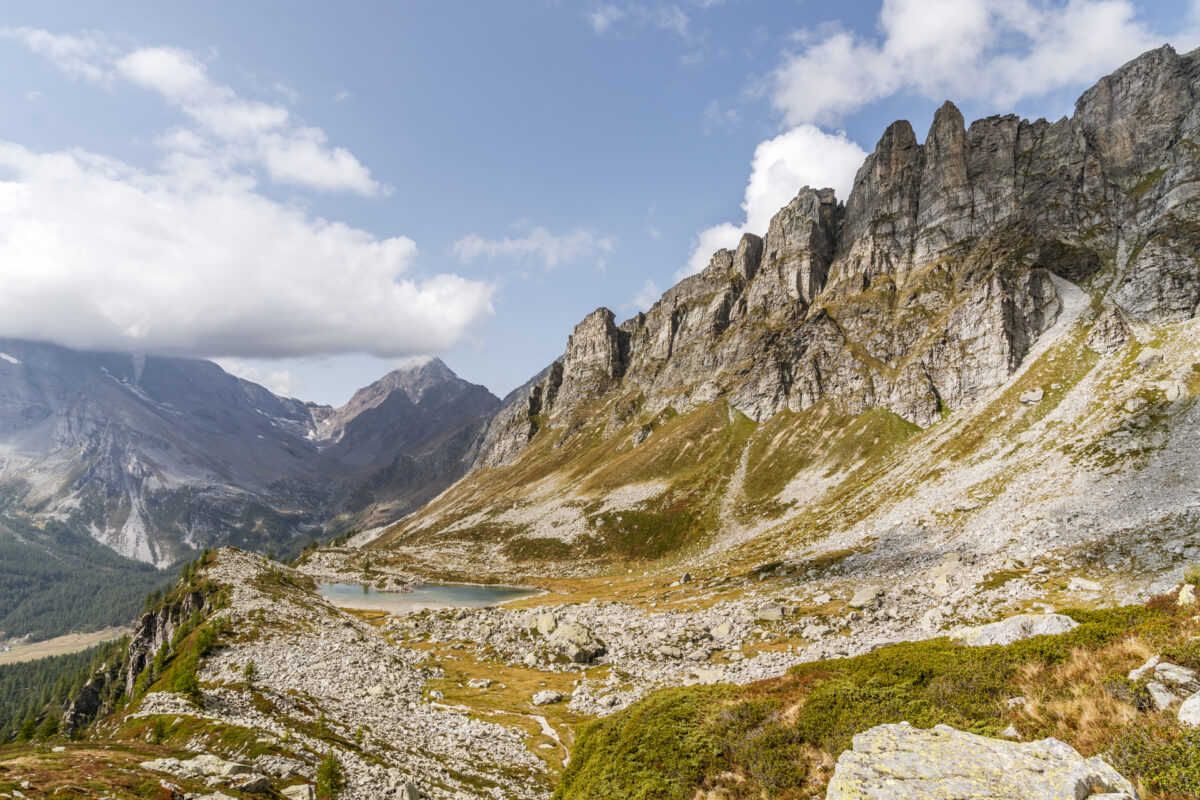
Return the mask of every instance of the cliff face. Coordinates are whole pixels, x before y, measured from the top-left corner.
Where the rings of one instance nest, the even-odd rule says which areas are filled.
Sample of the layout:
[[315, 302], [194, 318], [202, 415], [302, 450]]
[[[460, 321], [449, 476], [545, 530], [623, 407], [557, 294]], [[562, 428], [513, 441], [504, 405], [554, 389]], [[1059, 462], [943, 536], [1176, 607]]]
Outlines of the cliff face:
[[1052, 122], [997, 115], [967, 125], [949, 101], [939, 109], [923, 145], [906, 121], [890, 125], [857, 174], [852, 192], [843, 206], [830, 190], [804, 189], [773, 218], [764, 238], [746, 234], [735, 251], [719, 250], [706, 269], [669, 289], [649, 311], [617, 325], [608, 309], [595, 310], [576, 327], [561, 362], [493, 419], [477, 465], [495, 466], [512, 460], [543, 424], [572, 428], [571, 420], [593, 415], [598, 399], [634, 398], [616, 407], [685, 411], [723, 396], [756, 422], [830, 398], [853, 414], [879, 406], [923, 427], [1007, 380], [1030, 347], [1057, 319], [1062, 305], [1054, 277], [1083, 285], [1120, 319], [1168, 323], [1195, 317], [1200, 299], [1200, 222], [1195, 185], [1200, 151], [1200, 53], [1181, 55], [1166, 46], [1135, 59], [1082, 95], [1072, 117]]

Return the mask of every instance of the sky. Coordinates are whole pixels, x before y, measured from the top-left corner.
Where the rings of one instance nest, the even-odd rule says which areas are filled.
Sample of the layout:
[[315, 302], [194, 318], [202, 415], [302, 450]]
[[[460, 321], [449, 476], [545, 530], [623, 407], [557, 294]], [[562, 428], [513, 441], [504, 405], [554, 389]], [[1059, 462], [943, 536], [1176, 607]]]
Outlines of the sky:
[[574, 324], [600, 305], [626, 319], [746, 232], [764, 233], [770, 217], [804, 185], [831, 186], [845, 199], [858, 167], [890, 121], [908, 118], [922, 139], [939, 104], [951, 98], [969, 120], [999, 113], [1054, 119], [1071, 114], [1076, 97], [1099, 78], [1145, 50], [1169, 43], [1182, 52], [1200, 45], [1198, 0], [859, 0], [837, 3], [791, 0], [325, 2], [285, 1], [189, 3], [64, 1], [5, 5], [0, 19], [0, 288], [0, 336], [45, 340], [72, 347], [209, 358], [282, 394], [336, 406], [389, 370], [436, 354], [463, 377], [504, 395], [560, 355]]

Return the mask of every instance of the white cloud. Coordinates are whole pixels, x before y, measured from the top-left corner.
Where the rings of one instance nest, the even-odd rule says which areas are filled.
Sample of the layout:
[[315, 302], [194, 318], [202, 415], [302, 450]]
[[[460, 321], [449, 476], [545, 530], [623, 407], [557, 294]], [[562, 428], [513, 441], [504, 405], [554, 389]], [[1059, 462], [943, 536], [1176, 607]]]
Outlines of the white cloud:
[[650, 6], [650, 5], [631, 3], [624, 6], [609, 4], [599, 6], [585, 16], [596, 35], [600, 36], [617, 31], [618, 27], [624, 26], [664, 30], [675, 34], [685, 39], [690, 39], [690, 17], [676, 4]]
[[263, 386], [277, 395], [287, 397], [294, 397], [297, 390], [301, 385], [301, 381], [288, 369], [276, 369], [265, 372], [257, 367], [239, 359], [220, 359], [216, 362], [227, 372], [238, 377]]
[[624, 12], [618, 7], [611, 5], [606, 5], [598, 8], [586, 16], [592, 26], [594, 32], [598, 35], [603, 35], [617, 22], [625, 16]]
[[740, 115], [736, 109], [721, 107], [717, 100], [713, 100], [706, 108], [704, 114], [704, 130], [706, 134], [710, 134], [717, 130], [733, 130], [739, 125], [741, 120]]
[[577, 228], [562, 234], [553, 234], [545, 228], [521, 221], [514, 226], [525, 235], [487, 240], [473, 232], [453, 244], [453, 253], [466, 264], [481, 257], [494, 258], [501, 257], [540, 261], [547, 269], [593, 257], [598, 265], [603, 268], [607, 256], [615, 249], [616, 240], [582, 228]]
[[646, 280], [626, 307], [643, 311], [647, 310], [656, 302], [660, 299], [662, 292], [653, 280]]
[[352, 98], [352, 94], [347, 91], [343, 90], [336, 93], [333, 98], [334, 102], [340, 103]]
[[708, 228], [700, 233], [687, 265], [676, 274], [677, 279], [697, 272], [705, 267], [716, 250], [735, 247], [744, 232], [764, 235], [772, 216], [792, 199], [801, 187], [832, 188], [843, 201], [852, 187], [854, 175], [868, 154], [843, 134], [828, 134], [811, 125], [801, 125], [757, 146], [752, 160], [751, 173], [742, 204], [746, 220], [740, 224], [728, 222]]
[[310, 217], [296, 207], [279, 204], [256, 192], [253, 178], [227, 170], [222, 162], [177, 152], [160, 172], [144, 172], [116, 160], [85, 152], [36, 153], [12, 143], [0, 144], [0, 262], [0, 335], [52, 341], [66, 346], [219, 357], [275, 357], [361, 352], [390, 357], [443, 351], [466, 337], [474, 323], [491, 313], [492, 286], [451, 274], [410, 276], [416, 245], [407, 237], [379, 238], [343, 223]]
[[21, 41], [32, 50], [53, 60], [58, 67], [69, 74], [100, 83], [110, 82], [112, 75], [104, 64], [114, 56], [114, 50], [103, 37], [93, 34], [78, 36], [52, 34], [46, 31], [23, 27], [1, 27], [0, 36]]
[[[286, 108], [278, 105], [240, 98], [231, 88], [212, 79], [204, 63], [181, 48], [157, 46], [142, 47], [123, 53], [100, 36], [73, 37], [25, 28], [3, 28], [0, 33], [23, 42], [31, 49], [46, 56], [67, 73], [110, 86], [118, 78], [156, 93], [200, 126], [193, 135], [215, 151], [211, 156], [264, 167], [273, 180], [320, 190], [376, 196], [388, 192], [347, 149], [329, 146], [323, 130], [298, 123]], [[275, 83], [275, 90], [292, 93], [285, 84]], [[189, 150], [200, 149], [196, 143]]]
[[[873, 40], [842, 29], [818, 33], [803, 31], [798, 35], [799, 49], [787, 55], [775, 74], [771, 100], [790, 126], [808, 122], [829, 124], [873, 102], [900, 93], [913, 93], [936, 102], [947, 98], [984, 100], [1006, 109], [1023, 98], [1041, 96], [1103, 75], [1163, 40], [1136, 19], [1136, 8], [1126, 0], [884, 0], [878, 19], [880, 36]], [[1171, 31], [1171, 38], [1186, 49], [1196, 42], [1195, 30]]]

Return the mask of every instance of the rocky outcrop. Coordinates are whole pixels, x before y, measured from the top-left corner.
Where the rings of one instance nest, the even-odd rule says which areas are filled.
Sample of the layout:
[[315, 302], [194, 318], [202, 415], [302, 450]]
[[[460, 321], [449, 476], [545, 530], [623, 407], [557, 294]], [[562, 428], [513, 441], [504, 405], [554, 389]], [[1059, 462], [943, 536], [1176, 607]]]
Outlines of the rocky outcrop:
[[978, 647], [993, 645], [1005, 645], [1037, 636], [1063, 634], [1075, 629], [1080, 624], [1070, 617], [1060, 614], [1018, 614], [1000, 621], [980, 626], [963, 628], [951, 635], [954, 640], [967, 646]]
[[854, 736], [852, 749], [841, 754], [826, 794], [826, 800], [914, 800], [929, 798], [987, 797], [996, 800], [1079, 800], [1102, 797], [1106, 800], [1135, 800], [1139, 796], [1133, 785], [1101, 758], [1085, 759], [1066, 743], [1051, 738], [1029, 743], [1013, 743], [973, 735], [942, 725], [926, 731], [906, 724], [882, 725]]
[[102, 664], [92, 673], [84, 684], [68, 702], [63, 710], [62, 726], [65, 731], [72, 734], [82, 729], [96, 719], [112, 710], [112, 702], [123, 690], [123, 682], [122, 678], [124, 665], [122, 660], [115, 658]]
[[[843, 207], [831, 190], [805, 188], [772, 219], [763, 239], [747, 234], [735, 251], [719, 250], [705, 269], [670, 288], [650, 310], [616, 326], [608, 310], [596, 310], [575, 329], [563, 362], [564, 391], [539, 409], [556, 425], [588, 416], [616, 397], [635, 397], [650, 413], [669, 407], [684, 411], [725, 395], [734, 407], [759, 422], [785, 409], [800, 411], [827, 397], [853, 413], [880, 406], [924, 427], [1004, 382], [1020, 365], [1032, 345], [1057, 319], [1062, 306], [1052, 276], [1082, 284], [1106, 301], [1094, 347], [1111, 353], [1123, 343], [1124, 318], [1168, 323], [1195, 316], [1200, 305], [1200, 198], [1194, 137], [1200, 136], [1200, 56], [1162, 47], [1133, 60], [1080, 97], [1073, 117], [1051, 122], [998, 115], [967, 124], [949, 101], [938, 110], [922, 145], [908, 121], [891, 124], [861, 168]], [[530, 415], [511, 414], [494, 420], [480, 463], [489, 467], [510, 461], [528, 439]]]
[[202, 615], [212, 610], [210, 599], [202, 591], [185, 591], [180, 597], [142, 615], [134, 629], [126, 654], [125, 662], [121, 671], [125, 694], [132, 697], [138, 676], [153, 660], [158, 651], [165, 643], [169, 645], [176, 631], [186, 624], [198, 612]]

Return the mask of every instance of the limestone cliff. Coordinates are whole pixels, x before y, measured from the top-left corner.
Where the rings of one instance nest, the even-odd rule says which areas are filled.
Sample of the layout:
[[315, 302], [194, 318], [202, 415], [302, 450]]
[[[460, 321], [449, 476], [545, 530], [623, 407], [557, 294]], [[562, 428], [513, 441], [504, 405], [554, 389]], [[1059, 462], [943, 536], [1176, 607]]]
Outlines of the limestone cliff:
[[923, 427], [1004, 382], [1019, 366], [1032, 344], [1055, 322], [1062, 304], [1052, 276], [1084, 285], [1115, 318], [1167, 323], [1195, 317], [1200, 299], [1200, 224], [1195, 187], [1200, 149], [1200, 51], [1181, 56], [1168, 46], [1142, 55], [1082, 94], [1072, 117], [1051, 122], [996, 115], [968, 125], [949, 101], [939, 109], [923, 145], [907, 121], [891, 124], [859, 171], [844, 205], [827, 189], [803, 188], [771, 221], [764, 238], [747, 234], [735, 250], [718, 250], [707, 268], [671, 287], [651, 309], [616, 326], [611, 311], [598, 308], [575, 328], [562, 361], [510, 403], [492, 422], [476, 466], [495, 466], [512, 460], [544, 424], [567, 429], [612, 399], [611, 420], [623, 423], [626, 409], [685, 411], [724, 395], [737, 410], [760, 422], [786, 408], [798, 412], [828, 397], [853, 414], [879, 406]]

